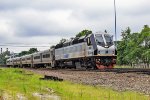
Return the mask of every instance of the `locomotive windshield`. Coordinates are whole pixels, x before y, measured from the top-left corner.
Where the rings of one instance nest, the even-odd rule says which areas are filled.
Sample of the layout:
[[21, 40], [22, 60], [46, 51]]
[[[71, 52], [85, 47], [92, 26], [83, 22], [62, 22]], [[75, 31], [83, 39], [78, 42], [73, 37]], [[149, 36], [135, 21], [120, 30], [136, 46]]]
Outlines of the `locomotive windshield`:
[[105, 46], [109, 47], [113, 45], [113, 37], [111, 35], [105, 34], [96, 34], [95, 37], [97, 45], [104, 47], [107, 47]]
[[104, 35], [104, 37], [106, 41], [107, 46], [109, 46], [113, 45], [113, 37], [109, 35]]
[[96, 37], [96, 41], [97, 45], [104, 46], [105, 46], [105, 45], [102, 35], [96, 35], [95, 39]]

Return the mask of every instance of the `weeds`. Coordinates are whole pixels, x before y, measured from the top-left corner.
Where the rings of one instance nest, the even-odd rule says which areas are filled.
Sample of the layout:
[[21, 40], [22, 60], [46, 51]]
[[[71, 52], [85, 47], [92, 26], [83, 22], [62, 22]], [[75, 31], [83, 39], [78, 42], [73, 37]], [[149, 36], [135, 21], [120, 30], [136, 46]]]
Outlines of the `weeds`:
[[0, 100], [3, 100], [3, 90], [0, 89]]

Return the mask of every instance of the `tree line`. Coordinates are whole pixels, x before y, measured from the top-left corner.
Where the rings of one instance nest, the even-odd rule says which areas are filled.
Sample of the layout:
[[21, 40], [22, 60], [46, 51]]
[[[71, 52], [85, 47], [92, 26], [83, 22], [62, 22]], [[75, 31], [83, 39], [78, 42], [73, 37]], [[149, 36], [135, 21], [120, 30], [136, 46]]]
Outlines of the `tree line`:
[[143, 65], [145, 67], [149, 67], [150, 63], [150, 27], [148, 25], [144, 25], [143, 29], [139, 32], [135, 33], [131, 33], [131, 29], [128, 27], [126, 30], [122, 31], [122, 35], [121, 35], [122, 37], [121, 42], [120, 40], [117, 44], [117, 63], [120, 65], [130, 65], [134, 67], [135, 66], [139, 65]]
[[9, 54], [10, 56], [10, 51], [4, 51], [6, 52], [2, 52], [0, 55], [0, 65], [6, 64], [6, 59], [7, 61]]
[[21, 51], [18, 56], [20, 57], [21, 56], [34, 53], [39, 51], [36, 49], [38, 48], [31, 48], [27, 51]]

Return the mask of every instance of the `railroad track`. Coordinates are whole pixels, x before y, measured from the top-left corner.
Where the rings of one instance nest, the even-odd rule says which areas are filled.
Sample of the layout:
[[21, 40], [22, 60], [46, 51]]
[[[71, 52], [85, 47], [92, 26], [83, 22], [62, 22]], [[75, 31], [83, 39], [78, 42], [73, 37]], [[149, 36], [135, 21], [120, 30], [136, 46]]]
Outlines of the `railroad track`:
[[110, 72], [123, 73], [137, 73], [146, 74], [150, 75], [150, 69], [136, 68], [116, 68], [112, 69], [106, 69], [103, 71]]
[[83, 71], [96, 72], [115, 72], [119, 74], [120, 73], [131, 73], [144, 74], [150, 75], [150, 69], [136, 68], [120, 68], [106, 69], [98, 70], [100, 69], [94, 70], [96, 69], [92, 70], [94, 69], [58, 69], [44, 68], [40, 68], [40, 70], [57, 70], [64, 71], [62, 70], [69, 71]]

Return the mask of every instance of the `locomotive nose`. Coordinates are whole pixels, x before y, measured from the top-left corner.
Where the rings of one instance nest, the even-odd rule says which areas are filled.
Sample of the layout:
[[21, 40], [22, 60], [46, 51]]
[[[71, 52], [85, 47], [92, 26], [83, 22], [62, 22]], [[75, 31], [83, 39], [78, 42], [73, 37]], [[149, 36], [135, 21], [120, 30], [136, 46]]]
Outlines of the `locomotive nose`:
[[107, 51], [106, 49], [105, 54], [108, 54], [108, 50]]

